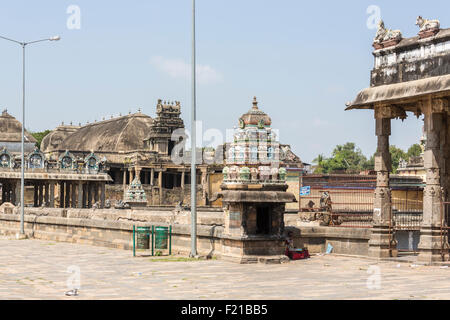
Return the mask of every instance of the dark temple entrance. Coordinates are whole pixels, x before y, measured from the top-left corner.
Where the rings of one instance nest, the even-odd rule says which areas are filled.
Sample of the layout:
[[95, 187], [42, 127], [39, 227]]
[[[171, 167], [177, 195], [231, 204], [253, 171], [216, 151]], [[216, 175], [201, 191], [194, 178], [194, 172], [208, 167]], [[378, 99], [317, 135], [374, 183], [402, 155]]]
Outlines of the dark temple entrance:
[[262, 207], [257, 207], [257, 213], [256, 220], [257, 228], [256, 233], [259, 234], [264, 234], [262, 235], [270, 234], [271, 230], [271, 221], [270, 208], [266, 206]]

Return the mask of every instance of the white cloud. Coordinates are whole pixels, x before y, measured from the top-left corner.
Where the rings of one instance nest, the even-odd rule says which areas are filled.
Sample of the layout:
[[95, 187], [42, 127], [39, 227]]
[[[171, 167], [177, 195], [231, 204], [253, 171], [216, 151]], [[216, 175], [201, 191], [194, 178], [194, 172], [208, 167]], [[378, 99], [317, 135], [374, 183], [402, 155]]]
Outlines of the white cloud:
[[[191, 73], [191, 64], [189, 64], [180, 59], [173, 59], [165, 58], [160, 56], [156, 56], [151, 58], [151, 64], [161, 72], [166, 74], [172, 78], [177, 79], [182, 79], [186, 80], [190, 79]], [[212, 84], [220, 82], [223, 80], [222, 74], [210, 66], [206, 65], [197, 64], [197, 81], [201, 84]]]

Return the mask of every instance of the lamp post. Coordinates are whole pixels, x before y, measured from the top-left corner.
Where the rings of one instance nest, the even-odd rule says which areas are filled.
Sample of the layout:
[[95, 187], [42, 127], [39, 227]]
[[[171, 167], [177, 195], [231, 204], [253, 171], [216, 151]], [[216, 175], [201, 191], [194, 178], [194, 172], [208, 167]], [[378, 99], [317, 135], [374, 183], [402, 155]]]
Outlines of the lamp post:
[[196, 200], [196, 154], [196, 49], [195, 44], [196, 40], [195, 33], [195, 0], [192, 0], [192, 94], [191, 117], [191, 249], [190, 256], [194, 258], [197, 254], [197, 223]]
[[22, 48], [23, 56], [23, 75], [22, 73], [23, 79], [22, 103], [22, 121], [21, 144], [21, 201], [20, 199], [21, 205], [20, 228], [20, 234], [23, 235], [25, 234], [24, 227], [24, 179], [25, 168], [24, 153], [25, 115], [25, 52], [26, 46], [32, 44], [40, 42], [49, 41], [59, 41], [61, 37], [57, 36], [54, 37], [38, 40], [26, 42], [22, 42], [1, 36], [0, 38], [6, 40], [19, 44]]

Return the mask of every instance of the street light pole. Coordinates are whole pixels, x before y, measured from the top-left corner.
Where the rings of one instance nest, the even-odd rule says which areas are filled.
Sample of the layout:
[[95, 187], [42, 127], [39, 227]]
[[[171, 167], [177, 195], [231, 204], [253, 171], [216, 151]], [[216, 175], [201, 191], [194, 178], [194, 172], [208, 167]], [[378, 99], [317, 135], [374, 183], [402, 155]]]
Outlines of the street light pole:
[[192, 0], [192, 94], [191, 117], [191, 251], [190, 256], [194, 258], [197, 254], [197, 228], [196, 195], [197, 191], [196, 174], [196, 44], [195, 46], [196, 39], [195, 34], [196, 30], [195, 25], [196, 24], [195, 17], [195, 0]]
[[23, 58], [22, 65], [22, 112], [22, 119], [21, 142], [21, 198], [20, 202], [21, 206], [20, 225], [20, 234], [25, 236], [24, 225], [24, 194], [25, 184], [24, 180], [25, 168], [24, 151], [25, 119], [25, 69], [25, 51], [27, 45], [45, 41], [59, 41], [61, 37], [57, 36], [50, 38], [33, 41], [27, 42], [22, 42], [1, 36], [0, 37], [2, 39], [7, 40], [21, 45]]

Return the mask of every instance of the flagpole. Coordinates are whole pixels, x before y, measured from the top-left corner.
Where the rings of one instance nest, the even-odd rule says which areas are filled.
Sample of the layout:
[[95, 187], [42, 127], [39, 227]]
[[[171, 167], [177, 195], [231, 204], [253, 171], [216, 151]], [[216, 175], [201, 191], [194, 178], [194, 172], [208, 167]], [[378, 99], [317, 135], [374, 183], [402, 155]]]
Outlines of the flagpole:
[[196, 36], [195, 4], [195, 0], [192, 0], [192, 94], [191, 117], [191, 251], [190, 256], [193, 257], [197, 256], [197, 219], [196, 196], [197, 192], [196, 173], [196, 39], [195, 34]]

